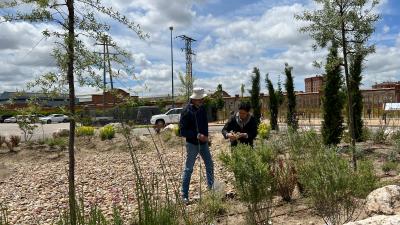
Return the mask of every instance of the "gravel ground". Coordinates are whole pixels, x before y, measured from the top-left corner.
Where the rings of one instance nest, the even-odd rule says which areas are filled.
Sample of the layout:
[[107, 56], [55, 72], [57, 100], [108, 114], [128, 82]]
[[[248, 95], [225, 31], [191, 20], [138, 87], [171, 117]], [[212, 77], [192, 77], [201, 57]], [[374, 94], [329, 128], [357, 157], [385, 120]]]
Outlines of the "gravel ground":
[[[11, 224], [51, 224], [56, 222], [62, 211], [66, 209], [68, 204], [68, 161], [67, 152], [49, 148], [48, 146], [36, 145], [30, 147], [22, 145], [15, 154], [5, 152], [5, 147], [0, 148], [0, 203], [7, 207]], [[136, 201], [134, 195], [134, 186], [135, 180], [130, 155], [126, 148], [122, 137], [118, 137], [110, 141], [102, 141], [95, 139], [90, 142], [83, 140], [78, 140], [76, 147], [76, 183], [78, 196], [82, 196], [87, 210], [90, 204], [97, 203], [107, 216], [111, 215], [113, 205], [119, 206], [125, 218], [130, 218], [136, 207]], [[145, 177], [150, 177], [155, 174], [161, 177], [162, 172], [156, 152], [149, 136], [142, 136], [132, 141]], [[170, 166], [170, 185], [179, 186], [183, 162], [183, 153], [182, 140], [174, 136], [160, 147], [163, 157]], [[191, 185], [191, 196], [195, 198], [199, 195], [199, 163], [197, 163], [193, 175]], [[212, 151], [215, 159], [218, 150], [227, 148], [227, 144], [218, 133], [213, 139]], [[224, 182], [230, 175], [223, 170], [217, 163], [215, 169], [216, 180]], [[207, 188], [203, 174], [202, 189]], [[227, 189], [231, 189], [228, 184]]]

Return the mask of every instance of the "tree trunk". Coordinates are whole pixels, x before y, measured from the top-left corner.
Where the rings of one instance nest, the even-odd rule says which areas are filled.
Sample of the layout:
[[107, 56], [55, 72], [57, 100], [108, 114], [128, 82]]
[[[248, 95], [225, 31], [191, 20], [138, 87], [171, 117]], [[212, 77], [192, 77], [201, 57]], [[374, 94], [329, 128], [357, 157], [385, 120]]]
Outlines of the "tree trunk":
[[75, 117], [75, 101], [74, 78], [74, 42], [75, 38], [74, 25], [74, 0], [67, 0], [68, 16], [68, 28], [67, 49], [68, 59], [67, 76], [69, 88], [69, 96], [70, 118], [69, 145], [68, 147], [69, 157], [69, 172], [68, 176], [69, 188], [69, 195], [70, 221], [71, 225], [76, 225], [76, 206], [75, 185], [75, 181], [74, 177], [75, 173], [75, 160], [74, 151]]
[[[351, 93], [351, 82], [349, 75], [348, 65], [347, 54], [347, 47], [344, 21], [341, 21], [341, 26], [343, 53], [344, 66], [346, 83], [347, 89], [348, 104], [348, 108], [349, 116], [348, 114], [349, 124], [349, 129], [351, 136], [352, 153], [352, 157], [353, 169], [355, 170], [357, 169], [357, 165], [355, 153], [355, 129], [354, 122], [353, 101]], [[342, 19], [344, 17], [343, 12], [341, 9], [341, 15]]]

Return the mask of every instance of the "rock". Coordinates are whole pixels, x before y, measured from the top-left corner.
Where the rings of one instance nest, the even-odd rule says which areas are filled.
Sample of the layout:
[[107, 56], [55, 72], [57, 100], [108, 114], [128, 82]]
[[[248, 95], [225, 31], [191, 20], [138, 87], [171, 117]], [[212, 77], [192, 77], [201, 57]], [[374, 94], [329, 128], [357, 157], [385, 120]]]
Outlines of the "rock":
[[395, 214], [395, 210], [393, 206], [400, 201], [400, 186], [396, 185], [389, 185], [375, 190], [368, 195], [366, 201], [366, 211], [367, 215], [371, 216], [372, 215], [391, 215]]
[[379, 215], [377, 216], [371, 217], [360, 221], [352, 222], [344, 224], [345, 225], [396, 225], [400, 224], [400, 215], [391, 216]]

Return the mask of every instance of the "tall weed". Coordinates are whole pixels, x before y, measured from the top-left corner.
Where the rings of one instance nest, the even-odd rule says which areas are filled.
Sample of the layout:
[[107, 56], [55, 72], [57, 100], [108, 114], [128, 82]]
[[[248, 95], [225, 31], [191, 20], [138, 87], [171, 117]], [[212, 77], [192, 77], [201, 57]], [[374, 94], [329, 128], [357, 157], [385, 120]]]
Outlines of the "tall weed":
[[289, 160], [278, 159], [278, 163], [275, 167], [275, 174], [277, 185], [277, 191], [283, 199], [284, 201], [289, 202], [292, 200], [292, 195], [297, 183], [297, 173], [293, 162]]

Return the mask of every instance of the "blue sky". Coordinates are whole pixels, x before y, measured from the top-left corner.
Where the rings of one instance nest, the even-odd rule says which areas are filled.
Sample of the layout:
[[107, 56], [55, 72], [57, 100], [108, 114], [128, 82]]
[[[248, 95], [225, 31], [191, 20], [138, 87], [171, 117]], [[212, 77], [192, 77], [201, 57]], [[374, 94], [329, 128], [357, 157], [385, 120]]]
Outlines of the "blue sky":
[[[212, 0], [177, 0], [173, 1], [157, 0], [114, 0], [108, 3], [139, 24], [150, 36], [149, 40], [142, 41], [133, 33], [105, 17], [99, 17], [100, 21], [109, 22], [113, 27], [110, 33], [118, 43], [132, 53], [132, 64], [135, 68], [135, 79], [130, 76], [116, 78], [116, 86], [126, 89], [141, 96], [158, 95], [166, 95], [171, 93], [170, 35], [169, 26], [174, 26], [173, 36], [184, 34], [198, 40], [192, 45], [196, 55], [193, 60], [193, 73], [197, 79], [195, 85], [203, 87], [207, 90], [215, 90], [220, 82], [230, 95], [238, 94], [242, 83], [250, 88], [250, 78], [253, 67], [260, 67], [263, 82], [265, 73], [269, 73], [275, 84], [279, 75], [283, 81], [284, 62], [288, 62], [292, 66], [296, 90], [304, 90], [304, 78], [323, 73], [323, 70], [312, 67], [313, 60], [325, 60], [327, 49], [312, 50], [313, 40], [306, 34], [299, 33], [298, 30], [303, 24], [293, 18], [294, 14], [315, 8], [313, 1], [305, 0], [236, 0], [232, 1]], [[54, 63], [49, 54], [53, 40], [42, 40], [41, 32], [45, 27], [56, 28], [50, 24], [2, 23], [0, 37], [0, 65], [3, 69], [0, 73], [0, 91], [10, 91], [23, 88], [26, 82], [47, 71], [54, 70]], [[369, 42], [376, 45], [376, 53], [368, 56], [364, 72], [363, 87], [368, 88], [375, 82], [400, 80], [400, 25], [400, 0], [382, 0], [376, 12], [382, 16], [376, 27], [376, 31]], [[185, 71], [184, 53], [180, 50], [184, 43], [178, 39], [173, 39], [175, 92], [179, 92], [177, 73]], [[96, 89], [87, 87], [78, 87], [78, 93], [92, 92]], [[264, 81], [261, 90], [266, 92]]]

